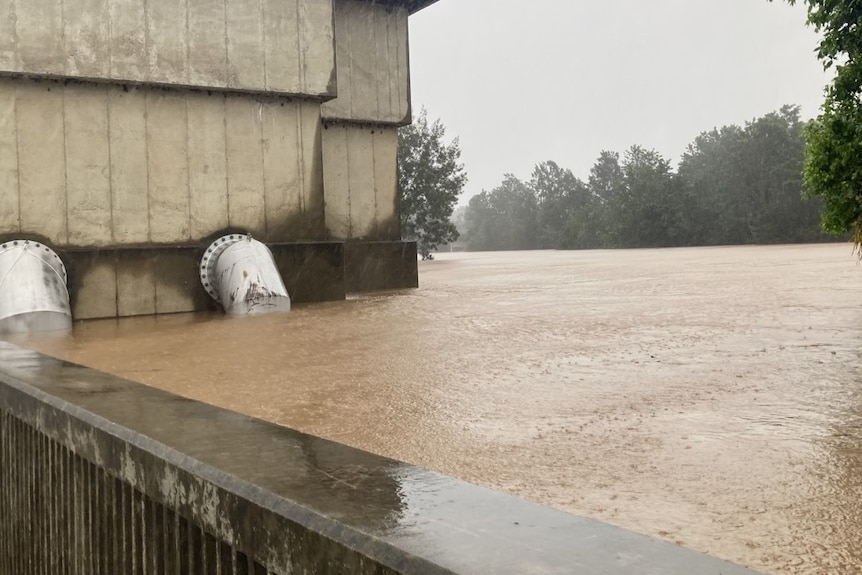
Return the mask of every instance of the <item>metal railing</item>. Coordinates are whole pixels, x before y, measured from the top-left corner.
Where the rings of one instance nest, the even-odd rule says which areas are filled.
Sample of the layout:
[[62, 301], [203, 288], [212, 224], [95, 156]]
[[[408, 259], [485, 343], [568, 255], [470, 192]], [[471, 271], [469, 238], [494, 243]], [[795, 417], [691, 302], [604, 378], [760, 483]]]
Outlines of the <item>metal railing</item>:
[[25, 575], [52, 574], [89, 575], [211, 573], [228, 575], [267, 574], [271, 572], [236, 548], [218, 539], [184, 516], [116, 477], [8, 412], [0, 413], [0, 518], [0, 573]]
[[[240, 426], [221, 428], [226, 435], [248, 434], [247, 460], [253, 458], [263, 430], [281, 428], [31, 352], [0, 342], [0, 575], [186, 575], [290, 575], [296, 573], [396, 573], [343, 541], [357, 535], [353, 530], [213, 466], [152, 438], [184, 437], [187, 444], [199, 444], [206, 454], [205, 430], [210, 423], [224, 427], [225, 418]], [[208, 451], [227, 461], [243, 459], [219, 449]], [[134, 419], [149, 435], [122, 424], [121, 419]], [[249, 466], [241, 460], [234, 470]], [[298, 438], [307, 437], [287, 429]], [[257, 461], [265, 470], [267, 461]]]

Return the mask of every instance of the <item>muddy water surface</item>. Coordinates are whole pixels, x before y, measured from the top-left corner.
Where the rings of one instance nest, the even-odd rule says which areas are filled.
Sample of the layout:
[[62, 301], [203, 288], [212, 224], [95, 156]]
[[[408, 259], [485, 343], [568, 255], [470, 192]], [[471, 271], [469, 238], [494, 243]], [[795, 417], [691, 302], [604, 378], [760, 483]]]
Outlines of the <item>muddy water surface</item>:
[[420, 290], [365, 296], [342, 302], [297, 307], [287, 315], [237, 319], [208, 314], [79, 323], [70, 336], [17, 338], [13, 340], [56, 356], [382, 454], [415, 463], [575, 513], [587, 515], [772, 573], [860, 573], [862, 567], [862, 273], [848, 245], [836, 245], [443, 255], [420, 266]]

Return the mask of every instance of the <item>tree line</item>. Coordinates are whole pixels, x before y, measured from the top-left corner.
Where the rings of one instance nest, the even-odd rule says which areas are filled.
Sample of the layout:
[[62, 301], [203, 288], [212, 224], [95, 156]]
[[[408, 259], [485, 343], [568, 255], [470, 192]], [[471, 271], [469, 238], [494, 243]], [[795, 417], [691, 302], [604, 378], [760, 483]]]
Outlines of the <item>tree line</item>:
[[[424, 259], [441, 243], [456, 241], [461, 230], [471, 249], [498, 249], [668, 246], [819, 241], [829, 239], [820, 229], [836, 234], [852, 233], [856, 248], [862, 247], [862, 49], [862, 3], [855, 0], [799, 0], [808, 6], [808, 24], [822, 35], [816, 54], [826, 68], [835, 71], [819, 116], [806, 124], [799, 120], [799, 107], [787, 107], [741, 126], [728, 126], [700, 134], [687, 150], [676, 171], [657, 152], [634, 145], [622, 155], [603, 150], [585, 183], [552, 161], [537, 165], [529, 182], [508, 174], [497, 188], [474, 197], [453, 226], [449, 219], [466, 180], [457, 140], [447, 145], [442, 142], [443, 128], [439, 121], [429, 125], [423, 111], [419, 124], [399, 130], [399, 187], [402, 199], [402, 227], [405, 239], [415, 239]], [[805, 203], [803, 195], [815, 199]]]
[[820, 224], [821, 200], [803, 198], [803, 167], [805, 159], [804, 123], [800, 120], [798, 106], [788, 106], [742, 125], [731, 125], [701, 133], [687, 148], [676, 170], [658, 152], [635, 145], [621, 154], [602, 150], [585, 182], [551, 160], [536, 165], [528, 181], [508, 173], [497, 187], [474, 196], [456, 219], [468, 250], [491, 250], [618, 248], [812, 242], [836, 239], [822, 231]]

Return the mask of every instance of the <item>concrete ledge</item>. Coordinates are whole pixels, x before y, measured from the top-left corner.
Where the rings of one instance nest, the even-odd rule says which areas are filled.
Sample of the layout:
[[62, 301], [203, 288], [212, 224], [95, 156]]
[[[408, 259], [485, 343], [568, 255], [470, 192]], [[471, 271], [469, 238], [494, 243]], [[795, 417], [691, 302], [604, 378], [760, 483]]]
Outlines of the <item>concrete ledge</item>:
[[324, 91], [308, 93], [293, 91], [283, 91], [260, 88], [250, 88], [219, 86], [210, 86], [203, 84], [155, 81], [80, 75], [69, 75], [61, 73], [21, 72], [16, 71], [0, 70], [0, 78], [6, 78], [14, 80], [29, 80], [35, 82], [48, 82], [67, 85], [82, 85], [101, 86], [105, 85], [119, 87], [149, 89], [178, 93], [188, 92], [195, 93], [207, 93], [237, 95], [242, 95], [259, 98], [302, 100], [317, 102], [321, 104], [332, 100], [336, 97], [334, 88], [328, 88]]
[[418, 271], [416, 243], [403, 241], [384, 241], [380, 242], [348, 242], [344, 243], [345, 257], [345, 279], [347, 292], [357, 292], [414, 288], [418, 288]]
[[[203, 246], [91, 248], [57, 250], [67, 267], [72, 308], [74, 319], [85, 319], [198, 311], [215, 309], [215, 305], [200, 285], [198, 265]], [[344, 269], [344, 247], [340, 241], [268, 244], [293, 302], [302, 303], [345, 299]]]
[[[190, 400], [0, 342], [0, 449], [10, 460], [4, 460], [0, 483], [0, 516], [0, 565], [13, 565], [24, 549], [31, 566], [44, 555], [79, 561], [84, 554], [112, 572], [110, 558], [125, 560], [125, 552], [148, 555], [154, 545], [175, 550], [220, 549], [225, 563], [247, 562], [251, 572], [290, 573], [556, 574], [754, 575], [753, 571], [641, 535], [503, 495], [446, 476]], [[105, 558], [102, 537], [83, 539], [79, 532], [112, 536], [101, 518], [88, 514], [59, 528], [69, 529], [70, 539], [40, 539], [52, 545], [67, 545], [66, 553], [40, 549], [37, 529], [64, 506], [63, 493], [79, 499], [90, 512], [102, 510], [99, 497], [90, 498], [94, 477], [109, 477], [94, 485], [115, 485], [121, 496], [112, 513], [133, 501], [131, 520], [119, 519], [144, 546], [128, 550], [125, 538]], [[160, 516], [197, 534], [185, 547], [151, 529]], [[38, 481], [43, 452], [50, 467], [70, 460], [71, 474], [55, 482]], [[30, 531], [16, 528], [18, 506], [36, 517]], [[46, 512], [28, 492], [32, 488], [46, 491], [52, 505]], [[18, 464], [27, 466], [23, 475], [12, 468]], [[144, 531], [135, 531], [138, 519]]]

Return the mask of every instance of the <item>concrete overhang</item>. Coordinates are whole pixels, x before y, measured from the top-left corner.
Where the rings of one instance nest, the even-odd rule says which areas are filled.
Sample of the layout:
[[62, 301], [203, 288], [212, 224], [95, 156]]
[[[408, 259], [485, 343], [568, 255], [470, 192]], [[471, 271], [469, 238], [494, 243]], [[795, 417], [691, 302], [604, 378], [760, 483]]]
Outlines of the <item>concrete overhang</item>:
[[405, 8], [412, 14], [425, 8], [438, 1], [439, 0], [365, 0], [368, 2], [374, 4], [379, 4], [388, 6]]

